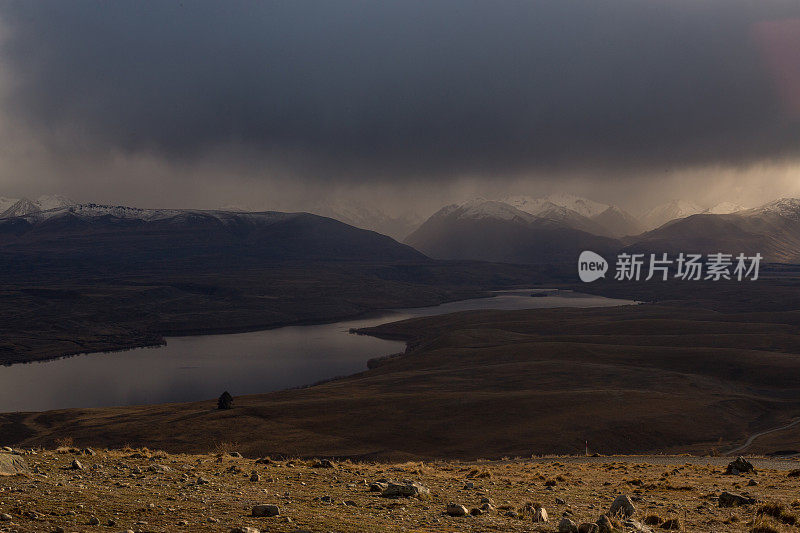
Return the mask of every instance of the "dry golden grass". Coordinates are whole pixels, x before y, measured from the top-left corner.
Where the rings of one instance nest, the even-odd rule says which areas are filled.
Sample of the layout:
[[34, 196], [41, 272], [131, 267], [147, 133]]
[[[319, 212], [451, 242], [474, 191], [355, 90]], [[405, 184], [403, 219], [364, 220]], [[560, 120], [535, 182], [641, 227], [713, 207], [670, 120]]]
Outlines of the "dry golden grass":
[[[792, 503], [800, 489], [800, 480], [783, 471], [764, 469], [757, 474], [758, 485], [748, 486], [750, 476], [725, 476], [719, 466], [687, 461], [682, 457], [652, 458], [602, 458], [590, 463], [578, 458], [467, 462], [407, 462], [387, 464], [343, 461], [330, 468], [313, 467], [314, 460], [290, 459], [262, 461], [234, 457], [228, 452], [201, 455], [173, 454], [145, 449], [102, 450], [92, 457], [72, 447], [23, 456], [34, 472], [27, 476], [0, 477], [0, 512], [11, 515], [11, 521], [0, 521], [0, 531], [50, 532], [144, 531], [228, 532], [231, 528], [248, 526], [272, 532], [327, 531], [350, 533], [369, 531], [508, 531], [512, 532], [553, 531], [564, 514], [576, 522], [595, 521], [619, 493], [631, 496], [637, 508], [635, 518], [663, 531], [741, 532], [798, 531], [786, 517], [794, 515]], [[386, 499], [369, 490], [368, 484], [381, 479], [414, 480], [432, 489], [431, 499]], [[748, 494], [764, 503], [724, 510], [717, 506], [717, 496], [724, 490]], [[479, 516], [450, 517], [443, 512], [450, 501], [472, 508], [480, 507], [482, 497], [491, 499], [495, 509]], [[250, 517], [251, 507], [257, 504], [276, 504], [281, 515], [270, 518]], [[537, 525], [531, 517], [538, 504], [546, 509], [551, 522]], [[84, 470], [67, 469], [75, 457], [82, 463]], [[251, 481], [252, 472], [258, 473], [258, 481]], [[94, 517], [99, 525], [89, 525]]]

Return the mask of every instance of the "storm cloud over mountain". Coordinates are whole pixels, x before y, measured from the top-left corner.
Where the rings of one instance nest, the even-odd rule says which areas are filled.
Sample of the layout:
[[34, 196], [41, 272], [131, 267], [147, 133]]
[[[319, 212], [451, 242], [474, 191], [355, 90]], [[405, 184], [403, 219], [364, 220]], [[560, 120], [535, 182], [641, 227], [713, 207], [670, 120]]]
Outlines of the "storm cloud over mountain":
[[631, 174], [656, 181], [663, 169], [719, 166], [729, 168], [796, 160], [800, 153], [800, 63], [796, 60], [800, 30], [800, 4], [794, 1], [696, 0], [586, 0], [479, 2], [467, 0], [299, 2], [7, 2], [0, 4], [2, 113], [56, 162], [61, 158], [123, 157], [142, 155], [177, 166], [192, 165], [213, 153], [226, 160], [247, 161], [254, 180], [277, 173], [311, 184], [329, 181], [397, 183], [410, 180], [439, 184], [464, 176], [589, 173], [601, 182], [608, 175]]

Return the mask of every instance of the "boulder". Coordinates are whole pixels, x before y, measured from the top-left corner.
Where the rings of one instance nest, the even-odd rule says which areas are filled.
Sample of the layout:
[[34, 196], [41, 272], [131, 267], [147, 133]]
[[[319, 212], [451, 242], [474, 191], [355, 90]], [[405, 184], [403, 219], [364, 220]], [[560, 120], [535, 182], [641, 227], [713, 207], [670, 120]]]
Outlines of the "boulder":
[[548, 522], [548, 515], [546, 510], [542, 507], [536, 507], [533, 511], [533, 516], [532, 518], [533, 522], [540, 523]]
[[449, 503], [446, 508], [446, 512], [448, 515], [458, 517], [465, 516], [470, 513], [465, 506], [453, 503]]
[[559, 523], [558, 529], [558, 533], [578, 533], [579, 531], [578, 526], [573, 521], [568, 518], [563, 518]]
[[7, 476], [21, 474], [26, 474], [30, 472], [27, 464], [20, 456], [7, 453], [0, 453], [0, 476]]
[[278, 505], [264, 504], [260, 504], [262, 505], [257, 505], [252, 508], [251, 513], [253, 517], [269, 517], [278, 516], [280, 513]]
[[733, 461], [728, 464], [725, 473], [727, 475], [731, 475], [748, 474], [750, 473], [755, 474], [756, 472], [754, 466], [744, 458], [740, 456]]
[[719, 504], [719, 507], [735, 507], [754, 504], [756, 501], [755, 499], [743, 496], [738, 494], [732, 493], [726, 491], [721, 493], [718, 500]]
[[426, 499], [430, 497], [430, 490], [426, 487], [416, 482], [406, 481], [402, 483], [389, 482], [386, 488], [381, 492], [381, 496], [387, 498], [408, 498], [415, 497], [421, 499]]
[[611, 516], [618, 516], [628, 518], [632, 516], [636, 511], [635, 507], [629, 497], [625, 495], [620, 495], [613, 501], [608, 514]]

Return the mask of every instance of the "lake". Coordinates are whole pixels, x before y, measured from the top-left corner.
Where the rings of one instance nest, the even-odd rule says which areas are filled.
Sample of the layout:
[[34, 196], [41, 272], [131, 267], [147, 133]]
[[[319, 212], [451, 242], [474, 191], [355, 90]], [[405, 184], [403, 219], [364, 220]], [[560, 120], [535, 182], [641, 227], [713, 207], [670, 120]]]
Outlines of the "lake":
[[0, 367], [0, 412], [49, 410], [61, 408], [148, 404], [214, 399], [227, 389], [233, 396], [271, 391], [304, 385], [365, 370], [368, 359], [404, 351], [405, 343], [349, 333], [350, 328], [366, 327], [408, 318], [479, 309], [499, 309], [506, 310], [563, 307], [604, 307], [632, 304], [636, 302], [587, 295], [565, 291], [547, 291], [545, 296], [531, 297], [532, 293], [542, 293], [540, 289], [496, 292], [494, 297], [458, 301], [432, 307], [392, 310], [379, 315], [327, 324], [295, 326], [237, 334], [168, 337], [164, 346], [105, 353], [93, 353], [55, 360]]

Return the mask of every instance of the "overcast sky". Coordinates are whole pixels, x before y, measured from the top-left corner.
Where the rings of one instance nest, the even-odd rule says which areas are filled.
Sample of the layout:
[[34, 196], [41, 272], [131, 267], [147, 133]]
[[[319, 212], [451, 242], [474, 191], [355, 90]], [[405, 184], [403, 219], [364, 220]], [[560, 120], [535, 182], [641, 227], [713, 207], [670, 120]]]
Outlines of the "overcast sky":
[[226, 2], [0, 1], [0, 196], [63, 193], [78, 200], [151, 206], [214, 207], [231, 204], [262, 208], [301, 207], [329, 193], [371, 198], [398, 209], [413, 204], [424, 210], [474, 194], [573, 192], [633, 209], [669, 197], [683, 197], [708, 204], [718, 199], [753, 205], [776, 196], [800, 195], [800, 2], [769, 0], [571, 0], [480, 2], [457, 0]]

